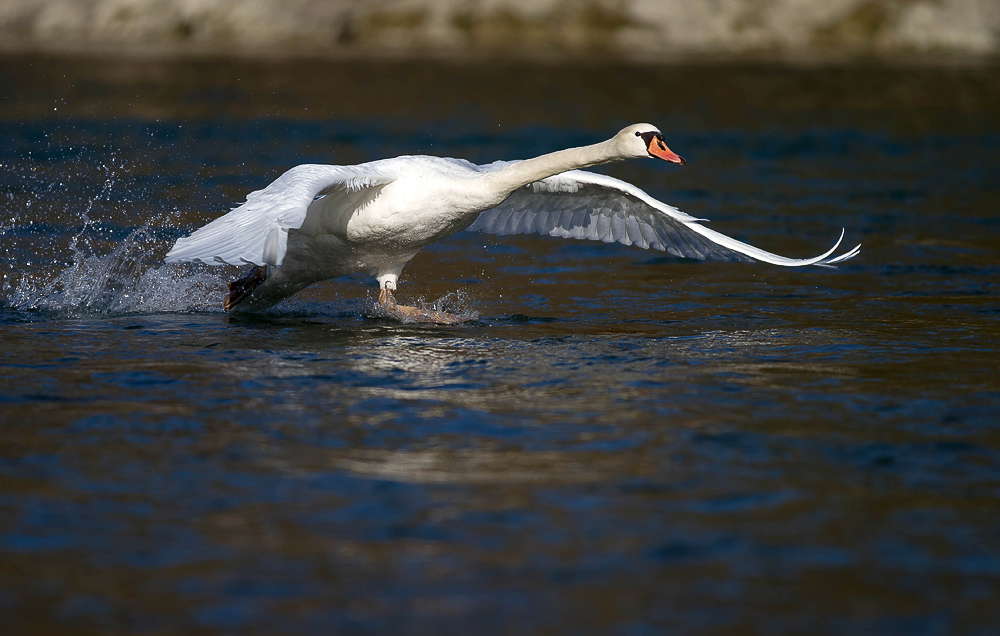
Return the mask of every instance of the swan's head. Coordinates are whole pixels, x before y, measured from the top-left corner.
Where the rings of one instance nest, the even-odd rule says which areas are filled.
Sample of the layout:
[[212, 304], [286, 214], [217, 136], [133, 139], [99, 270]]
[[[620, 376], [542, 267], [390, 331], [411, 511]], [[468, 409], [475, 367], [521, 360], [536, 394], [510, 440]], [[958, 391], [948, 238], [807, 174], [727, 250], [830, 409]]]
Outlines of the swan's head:
[[636, 124], [627, 127], [618, 133], [614, 138], [615, 143], [624, 158], [631, 158], [652, 157], [683, 165], [686, 161], [667, 147], [662, 134], [656, 127], [649, 124]]

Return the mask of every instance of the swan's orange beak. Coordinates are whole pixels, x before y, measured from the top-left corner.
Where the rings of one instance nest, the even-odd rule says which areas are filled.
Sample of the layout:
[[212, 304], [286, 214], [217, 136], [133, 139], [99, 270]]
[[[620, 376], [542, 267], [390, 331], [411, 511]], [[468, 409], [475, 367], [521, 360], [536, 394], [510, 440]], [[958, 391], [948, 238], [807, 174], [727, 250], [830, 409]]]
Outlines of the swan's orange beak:
[[686, 163], [684, 159], [669, 149], [663, 141], [662, 137], [655, 136], [650, 139], [647, 150], [650, 155], [664, 160], [682, 165]]

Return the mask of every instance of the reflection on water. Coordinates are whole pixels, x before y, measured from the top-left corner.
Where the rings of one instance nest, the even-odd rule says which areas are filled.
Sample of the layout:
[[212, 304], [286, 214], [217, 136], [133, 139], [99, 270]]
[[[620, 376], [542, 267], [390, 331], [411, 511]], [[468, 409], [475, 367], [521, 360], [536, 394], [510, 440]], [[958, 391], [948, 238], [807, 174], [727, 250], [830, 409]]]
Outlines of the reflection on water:
[[[11, 633], [769, 633], [987, 634], [999, 622], [1000, 564], [996, 517], [1000, 439], [996, 436], [1000, 186], [991, 167], [1000, 144], [1000, 95], [994, 69], [789, 70], [760, 68], [548, 67], [385, 64], [111, 64], [20, 58], [1, 61], [0, 181], [0, 610]], [[317, 285], [262, 316], [228, 316], [218, 308], [232, 269], [162, 265], [161, 257], [175, 238], [230, 208], [292, 164], [310, 161], [350, 163], [417, 151], [492, 162], [594, 141], [640, 119], [658, 124], [689, 165], [679, 169], [632, 161], [607, 169], [727, 233], [790, 257], [811, 255], [843, 228], [866, 248], [862, 256], [832, 271], [686, 261], [616, 245], [462, 233], [424, 251], [406, 268], [397, 295], [402, 302], [441, 298], [479, 320], [450, 327], [407, 325], [371, 316], [371, 282], [360, 276]]]

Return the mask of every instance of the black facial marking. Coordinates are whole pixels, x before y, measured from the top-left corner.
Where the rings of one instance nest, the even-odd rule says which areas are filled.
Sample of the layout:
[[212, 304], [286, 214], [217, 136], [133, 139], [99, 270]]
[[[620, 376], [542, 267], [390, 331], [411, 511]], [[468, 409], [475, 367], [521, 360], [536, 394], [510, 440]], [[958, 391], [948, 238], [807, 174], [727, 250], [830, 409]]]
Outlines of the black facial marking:
[[661, 132], [655, 131], [648, 131], [650, 132], [641, 133], [637, 132], [636, 135], [641, 137], [648, 148], [653, 139], [656, 139], [663, 143], [663, 137]]

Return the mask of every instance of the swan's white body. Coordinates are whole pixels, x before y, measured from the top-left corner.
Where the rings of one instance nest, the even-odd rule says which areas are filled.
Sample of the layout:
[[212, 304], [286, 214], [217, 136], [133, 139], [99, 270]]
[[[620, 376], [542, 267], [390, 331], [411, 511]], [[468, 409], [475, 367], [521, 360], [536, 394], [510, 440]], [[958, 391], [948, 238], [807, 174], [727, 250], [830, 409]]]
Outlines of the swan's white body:
[[680, 256], [762, 261], [781, 266], [829, 265], [857, 255], [859, 246], [838, 257], [830, 257], [841, 242], [822, 255], [807, 259], [792, 259], [769, 253], [701, 226], [701, 221], [653, 198], [627, 182], [578, 169], [625, 158], [653, 156], [684, 163], [664, 145], [656, 128], [644, 123], [626, 128], [613, 138], [599, 144], [556, 152], [529, 160], [478, 165], [459, 159], [422, 156], [404, 156], [351, 166], [301, 165], [291, 169], [264, 189], [250, 194], [246, 203], [177, 242], [165, 257], [168, 262], [190, 261], [214, 264], [270, 266], [271, 272], [245, 305], [255, 309], [278, 302], [312, 283], [358, 271], [375, 275], [382, 289], [393, 290], [403, 267], [424, 247], [464, 229], [503, 234], [534, 233], [650, 247]]

